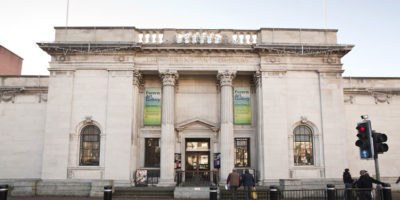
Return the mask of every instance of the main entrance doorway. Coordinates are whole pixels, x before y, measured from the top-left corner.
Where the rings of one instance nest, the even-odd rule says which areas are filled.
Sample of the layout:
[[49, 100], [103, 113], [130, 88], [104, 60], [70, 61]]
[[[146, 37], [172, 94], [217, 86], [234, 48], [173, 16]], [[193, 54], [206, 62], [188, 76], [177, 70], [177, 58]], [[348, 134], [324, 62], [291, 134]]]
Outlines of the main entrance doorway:
[[208, 185], [210, 182], [210, 139], [206, 138], [207, 139], [201, 138], [186, 138], [185, 165], [185, 185], [202, 185], [200, 184]]

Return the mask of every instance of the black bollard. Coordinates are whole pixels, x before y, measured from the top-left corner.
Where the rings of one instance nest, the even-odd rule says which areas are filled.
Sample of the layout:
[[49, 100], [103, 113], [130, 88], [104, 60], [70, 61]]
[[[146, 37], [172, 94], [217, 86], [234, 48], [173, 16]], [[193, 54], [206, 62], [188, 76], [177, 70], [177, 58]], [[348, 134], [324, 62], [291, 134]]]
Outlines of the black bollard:
[[110, 185], [106, 185], [108, 186], [104, 186], [104, 200], [112, 200], [112, 186]]
[[386, 184], [382, 186], [383, 200], [392, 200], [391, 186], [390, 184]]
[[330, 200], [334, 200], [335, 198], [335, 186], [332, 184], [327, 184], [327, 199]]
[[217, 200], [217, 186], [213, 185], [210, 186], [210, 191], [209, 196], [210, 200]]
[[8, 189], [8, 185], [6, 184], [2, 184], [4, 185], [0, 185], [0, 200], [7, 200]]
[[270, 191], [270, 200], [278, 200], [278, 187], [274, 185], [271, 185], [270, 188], [269, 193]]

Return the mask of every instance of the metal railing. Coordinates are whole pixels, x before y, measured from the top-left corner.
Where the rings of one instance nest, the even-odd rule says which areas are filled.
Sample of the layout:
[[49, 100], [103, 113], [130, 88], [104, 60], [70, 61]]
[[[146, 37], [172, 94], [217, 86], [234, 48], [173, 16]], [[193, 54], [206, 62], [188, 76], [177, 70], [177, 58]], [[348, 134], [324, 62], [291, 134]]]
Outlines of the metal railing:
[[[309, 200], [360, 200], [369, 199], [369, 195], [373, 200], [392, 200], [390, 188], [389, 190], [375, 188], [371, 189], [348, 188], [346, 189], [334, 189], [330, 196], [328, 193], [328, 189], [313, 189], [291, 190], [278, 190], [277, 195], [271, 199], [271, 190], [264, 187], [257, 187], [257, 192], [258, 199], [273, 200], [292, 200], [296, 199]], [[221, 199], [232, 199], [231, 191], [225, 189], [221, 187], [220, 189], [221, 193], [220, 195]], [[237, 191], [236, 195], [238, 199], [245, 199], [245, 194], [242, 186]]]

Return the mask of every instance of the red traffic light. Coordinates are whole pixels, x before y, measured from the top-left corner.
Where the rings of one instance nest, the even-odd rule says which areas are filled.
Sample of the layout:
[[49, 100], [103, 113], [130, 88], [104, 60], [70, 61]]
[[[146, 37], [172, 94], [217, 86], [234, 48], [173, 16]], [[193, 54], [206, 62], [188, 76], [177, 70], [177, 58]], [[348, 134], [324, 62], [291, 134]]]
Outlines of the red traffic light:
[[366, 130], [366, 127], [365, 127], [361, 125], [360, 125], [356, 127], [357, 130], [362, 131], [362, 132]]

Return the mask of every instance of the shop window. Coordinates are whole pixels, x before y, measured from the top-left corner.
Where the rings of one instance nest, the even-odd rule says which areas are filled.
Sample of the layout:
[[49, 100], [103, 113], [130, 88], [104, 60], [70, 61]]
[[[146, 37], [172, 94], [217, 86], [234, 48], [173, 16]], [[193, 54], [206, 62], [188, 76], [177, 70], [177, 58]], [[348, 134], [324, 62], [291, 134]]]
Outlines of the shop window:
[[160, 139], [158, 138], [146, 138], [145, 141], [145, 167], [160, 167]]
[[235, 167], [249, 167], [250, 165], [250, 152], [249, 150], [250, 146], [249, 141], [250, 143], [249, 138], [235, 138]]
[[312, 165], [314, 164], [313, 153], [313, 136], [312, 131], [309, 127], [304, 125], [299, 125], [301, 126], [297, 126], [294, 130], [294, 166]]
[[81, 132], [80, 143], [80, 165], [83, 166], [99, 166], [100, 144], [100, 131], [98, 127], [94, 125], [88, 125], [83, 128]]

